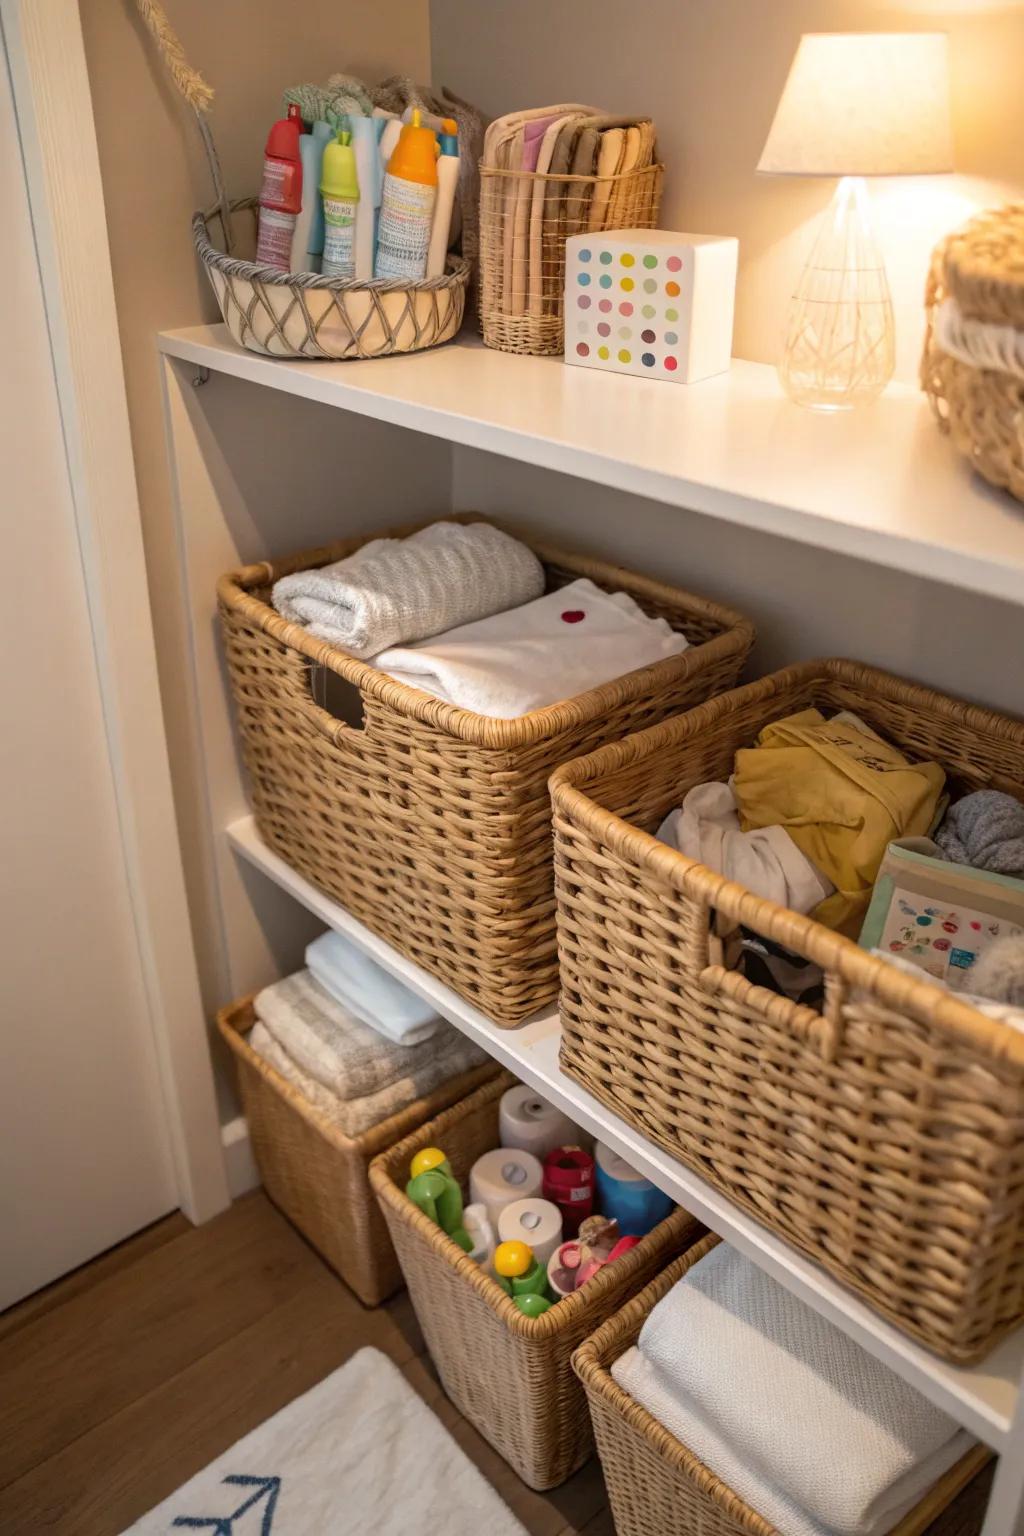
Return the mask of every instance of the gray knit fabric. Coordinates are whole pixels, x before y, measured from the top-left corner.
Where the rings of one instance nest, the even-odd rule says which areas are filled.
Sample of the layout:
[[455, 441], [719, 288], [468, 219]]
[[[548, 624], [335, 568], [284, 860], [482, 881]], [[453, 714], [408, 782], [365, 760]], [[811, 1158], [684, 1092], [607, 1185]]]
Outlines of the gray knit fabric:
[[1006, 876], [1024, 878], [1024, 804], [1002, 791], [982, 790], [970, 794], [951, 806], [944, 822], [934, 836], [948, 860]]

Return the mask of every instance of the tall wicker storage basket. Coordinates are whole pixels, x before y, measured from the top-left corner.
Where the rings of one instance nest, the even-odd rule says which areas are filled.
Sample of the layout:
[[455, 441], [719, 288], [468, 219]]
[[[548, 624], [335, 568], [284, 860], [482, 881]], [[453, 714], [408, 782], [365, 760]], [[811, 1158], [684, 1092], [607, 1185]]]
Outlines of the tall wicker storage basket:
[[560, 1301], [540, 1318], [525, 1318], [491, 1277], [407, 1199], [404, 1190], [413, 1153], [428, 1145], [441, 1146], [465, 1189], [475, 1159], [498, 1144], [500, 1096], [515, 1080], [505, 1073], [373, 1160], [370, 1172], [428, 1348], [449, 1398], [531, 1487], [542, 1490], [560, 1484], [588, 1458], [594, 1446], [582, 1391], [569, 1365], [573, 1351], [585, 1337], [703, 1230], [682, 1210], [674, 1212], [627, 1255], [598, 1273], [581, 1291]]
[[[578, 1348], [572, 1364], [586, 1391], [617, 1536], [756, 1536], [780, 1536], [779, 1532], [703, 1464], [612, 1378], [611, 1365], [636, 1343], [643, 1324], [659, 1300], [719, 1239], [709, 1235], [693, 1246]], [[992, 1455], [985, 1447], [975, 1447], [955, 1466], [891, 1532], [889, 1536], [920, 1536], [968, 1483]]]
[[[248, 568], [222, 578], [218, 590], [227, 657], [258, 826], [272, 849], [386, 940], [504, 1025], [513, 1025], [555, 997], [558, 984], [547, 777], [558, 763], [728, 688], [736, 681], [753, 639], [753, 626], [732, 610], [609, 565], [535, 544], [552, 590], [585, 575], [603, 588], [626, 590], [648, 613], [662, 616], [692, 642], [687, 652], [515, 720], [497, 720], [475, 715], [400, 684], [278, 616], [269, 605], [269, 588], [280, 575], [351, 554], [366, 538]], [[313, 701], [327, 672], [357, 691], [362, 728], [344, 724]]]
[[221, 1010], [217, 1026], [236, 1059], [239, 1090], [259, 1171], [267, 1194], [367, 1306], [376, 1306], [402, 1287], [402, 1276], [387, 1229], [369, 1184], [368, 1167], [373, 1157], [410, 1133], [429, 1118], [486, 1083], [498, 1069], [489, 1063], [459, 1076], [357, 1138], [348, 1138], [328, 1122], [249, 1045], [246, 1037], [256, 1019], [250, 998]]
[[[951, 1361], [973, 1362], [1024, 1315], [1024, 1036], [923, 979], [907, 976], [813, 921], [753, 895], [660, 843], [651, 834], [692, 785], [729, 778], [737, 748], [751, 744], [764, 725], [805, 707], [852, 710], [913, 758], [938, 760], [947, 769], [952, 794], [993, 785], [1024, 796], [1024, 725], [851, 662], [830, 661], [793, 666], [560, 769], [553, 777], [564, 1069], [615, 1111], [856, 1290], [888, 1319]], [[820, 1015], [715, 964], [711, 923], [720, 923], [745, 926], [819, 965], [825, 973], [826, 1006]]]

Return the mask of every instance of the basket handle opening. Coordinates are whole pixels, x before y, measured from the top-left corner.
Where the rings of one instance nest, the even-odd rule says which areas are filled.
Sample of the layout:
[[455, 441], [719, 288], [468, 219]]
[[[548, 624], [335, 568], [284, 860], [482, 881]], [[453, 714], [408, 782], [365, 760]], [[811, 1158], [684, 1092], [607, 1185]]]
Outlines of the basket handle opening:
[[343, 735], [348, 731], [365, 731], [365, 708], [363, 694], [357, 686], [330, 668], [318, 662], [311, 662], [308, 668], [309, 698], [309, 712], [314, 725], [336, 745], [340, 745]]

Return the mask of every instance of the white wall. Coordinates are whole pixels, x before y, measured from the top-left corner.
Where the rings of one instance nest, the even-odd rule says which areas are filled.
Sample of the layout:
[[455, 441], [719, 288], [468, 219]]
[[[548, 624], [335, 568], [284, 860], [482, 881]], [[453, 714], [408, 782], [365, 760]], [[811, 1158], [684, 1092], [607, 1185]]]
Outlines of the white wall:
[[494, 115], [518, 107], [581, 99], [612, 110], [652, 113], [667, 171], [661, 226], [706, 233], [738, 235], [741, 244], [734, 353], [760, 361], [775, 361], [787, 297], [796, 283], [817, 218], [834, 190], [832, 181], [757, 177], [756, 166], [799, 36], [804, 31], [947, 30], [950, 36], [958, 176], [894, 179], [874, 183], [880, 237], [886, 254], [898, 323], [898, 377], [915, 379], [921, 344], [923, 286], [934, 241], [972, 210], [1019, 194], [1024, 183], [1024, 97], [1019, 78], [1024, 49], [1024, 5], [1018, 0], [718, 0], [591, 0], [584, 6], [563, 0], [520, 0], [508, 5], [481, 5], [475, 0], [430, 0], [434, 75]]

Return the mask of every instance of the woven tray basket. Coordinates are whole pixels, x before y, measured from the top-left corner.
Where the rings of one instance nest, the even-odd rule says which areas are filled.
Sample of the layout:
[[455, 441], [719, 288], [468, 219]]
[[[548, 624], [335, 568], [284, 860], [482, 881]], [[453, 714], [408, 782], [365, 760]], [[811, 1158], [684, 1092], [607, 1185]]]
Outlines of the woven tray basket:
[[1024, 501], [1024, 202], [980, 214], [936, 247], [926, 290], [927, 330], [920, 378], [943, 429], [984, 478]]
[[298, 1091], [251, 1049], [246, 1038], [256, 1019], [250, 998], [224, 1008], [217, 1016], [218, 1029], [235, 1057], [239, 1090], [257, 1165], [268, 1196], [367, 1306], [377, 1306], [402, 1286], [401, 1272], [386, 1227], [367, 1179], [370, 1160], [450, 1105], [473, 1092], [495, 1075], [497, 1068], [489, 1063], [463, 1074], [353, 1140], [325, 1121]]
[[[245, 569], [222, 578], [218, 590], [228, 664], [259, 830], [273, 850], [389, 942], [502, 1024], [513, 1025], [555, 997], [558, 984], [547, 777], [558, 763], [733, 685], [752, 643], [753, 627], [733, 611], [643, 577], [534, 543], [552, 589], [586, 575], [602, 588], [627, 590], [649, 614], [660, 614], [692, 641], [690, 650], [569, 700], [509, 721], [480, 717], [394, 681], [278, 616], [269, 605], [269, 586], [283, 573], [337, 560], [366, 542], [367, 535], [328, 548]], [[363, 728], [346, 725], [313, 701], [327, 675], [354, 698]]]
[[[719, 1241], [708, 1235], [683, 1254], [579, 1347], [572, 1364], [586, 1391], [617, 1536], [765, 1536], [779, 1536], [779, 1532], [715, 1475], [612, 1378], [611, 1367], [635, 1343], [650, 1312], [675, 1283]], [[991, 1458], [990, 1450], [980, 1445], [968, 1452], [891, 1532], [889, 1536], [920, 1536]]]
[[561, 1484], [592, 1454], [593, 1439], [583, 1394], [569, 1361], [580, 1342], [704, 1229], [678, 1209], [617, 1263], [600, 1271], [581, 1291], [560, 1301], [540, 1318], [526, 1318], [494, 1280], [409, 1200], [404, 1192], [412, 1156], [425, 1145], [442, 1147], [465, 1191], [471, 1166], [482, 1154], [498, 1145], [500, 1096], [516, 1080], [504, 1072], [498, 1081], [485, 1086], [373, 1160], [369, 1178], [383, 1210], [415, 1311], [448, 1398], [531, 1487], [541, 1490]]
[[[545, 356], [564, 352], [564, 299], [565, 243], [568, 236], [593, 230], [653, 228], [657, 225], [664, 166], [655, 164], [618, 175], [599, 177], [514, 172], [481, 165], [480, 242], [480, 314], [483, 337], [487, 346], [510, 352]], [[591, 210], [599, 208], [603, 211], [591, 224]]]
[[[1024, 1035], [987, 1018], [929, 981], [909, 977], [812, 920], [759, 898], [655, 840], [651, 834], [694, 784], [729, 778], [737, 748], [751, 744], [764, 726], [802, 708], [851, 709], [911, 756], [944, 764], [951, 793], [996, 786], [1024, 797], [1024, 725], [851, 662], [829, 661], [793, 666], [560, 769], [553, 775], [562, 1023], [561, 1067], [620, 1115], [854, 1289], [893, 1323], [951, 1361], [977, 1361], [1024, 1313]], [[822, 967], [827, 980], [823, 1015], [755, 985], [717, 964], [711, 923], [716, 910], [727, 926], [741, 923]]]

